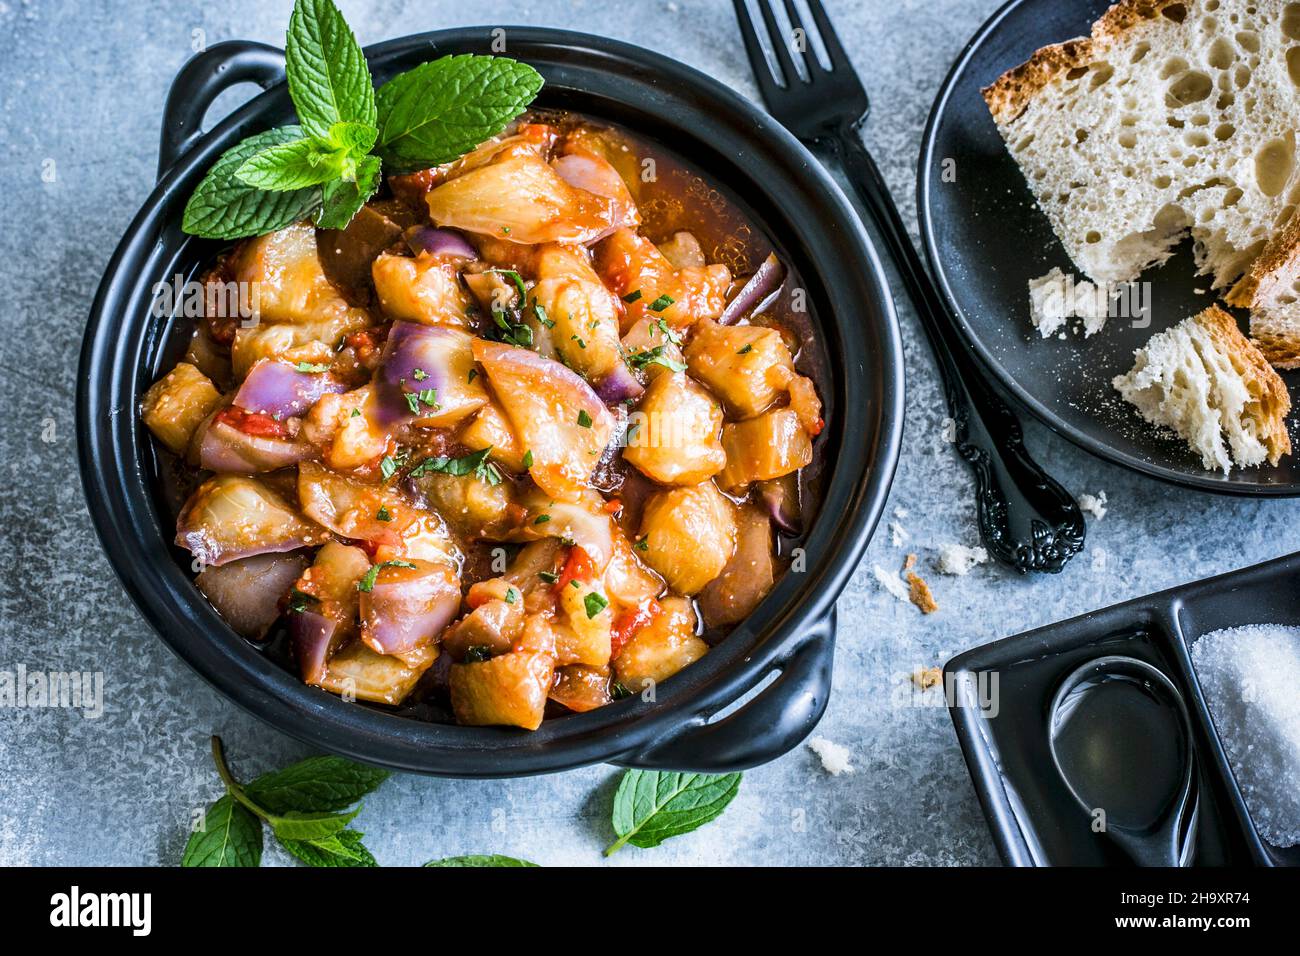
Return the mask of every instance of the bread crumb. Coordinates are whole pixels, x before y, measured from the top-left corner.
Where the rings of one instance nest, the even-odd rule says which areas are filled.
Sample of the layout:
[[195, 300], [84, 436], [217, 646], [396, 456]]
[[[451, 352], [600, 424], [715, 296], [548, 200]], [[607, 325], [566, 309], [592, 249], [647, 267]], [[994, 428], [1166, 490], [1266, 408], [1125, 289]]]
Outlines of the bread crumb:
[[1081, 510], [1090, 513], [1099, 521], [1103, 519], [1107, 512], [1107, 493], [1103, 490], [1096, 495], [1085, 493], [1078, 495], [1077, 502]]
[[907, 518], [911, 512], [907, 509], [902, 507], [896, 507], [894, 510], [894, 514], [896, 518], [903, 519]]
[[903, 528], [899, 522], [895, 521], [890, 523], [891, 542], [894, 547], [901, 547], [906, 544], [910, 537], [909, 533]]
[[873, 574], [882, 587], [900, 601], [908, 602], [910, 598], [908, 588], [899, 575], [887, 572], [877, 564], [872, 567]]
[[849, 749], [826, 738], [819, 736], [814, 736], [807, 741], [808, 747], [820, 758], [823, 768], [833, 776], [838, 776], [843, 773], [854, 773], [854, 767], [850, 764], [851, 754]]
[[923, 691], [942, 683], [942, 671], [937, 665], [923, 668], [916, 668], [911, 675], [912, 682]]
[[[906, 579], [910, 587], [909, 592], [909, 600], [925, 614], [935, 613], [939, 608], [927, 583], [913, 571], [907, 570]], [[915, 560], [915, 555], [910, 555], [908, 560], [914, 564]], [[911, 563], [906, 566], [911, 568]]]
[[1066, 337], [1067, 320], [1071, 318], [1083, 319], [1081, 325], [1085, 339], [1100, 332], [1108, 320], [1112, 293], [1106, 286], [1099, 286], [1087, 280], [1077, 280], [1073, 274], [1067, 275], [1058, 267], [1054, 267], [1049, 273], [1029, 281], [1030, 309], [1031, 322], [1043, 339], [1056, 334], [1061, 340]]
[[987, 562], [989, 558], [987, 551], [982, 547], [969, 547], [954, 543], [939, 544], [938, 550], [939, 554], [937, 568], [941, 573], [956, 576], [966, 576], [974, 566]]

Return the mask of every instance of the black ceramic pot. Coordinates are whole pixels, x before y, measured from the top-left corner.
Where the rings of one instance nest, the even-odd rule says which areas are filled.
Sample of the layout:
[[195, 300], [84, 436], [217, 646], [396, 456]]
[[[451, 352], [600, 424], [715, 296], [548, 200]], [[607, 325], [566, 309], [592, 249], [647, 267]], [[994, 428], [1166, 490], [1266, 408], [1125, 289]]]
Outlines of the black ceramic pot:
[[[603, 38], [546, 29], [506, 28], [507, 54], [536, 66], [547, 81], [537, 106], [574, 110], [616, 123], [664, 144], [733, 196], [802, 275], [830, 369], [820, 385], [827, 408], [825, 491], [803, 549], [804, 570], [787, 573], [755, 613], [706, 657], [659, 687], [657, 702], [627, 699], [592, 712], [548, 720], [539, 731], [464, 727], [406, 719], [372, 706], [351, 704], [303, 683], [231, 631], [192, 584], [188, 555], [173, 546], [174, 526], [164, 502], [151, 440], [136, 414], [142, 392], [178, 354], [187, 328], [149, 314], [154, 283], [195, 271], [218, 247], [182, 234], [179, 223], [186, 198], [219, 155], [247, 135], [294, 120], [279, 50], [258, 43], [222, 43], [193, 58], [178, 75], [166, 104], [157, 185], [113, 255], [93, 305], [82, 351], [77, 406], [81, 467], [90, 513], [111, 563], [145, 618], [180, 656], [228, 698], [283, 731], [323, 749], [396, 769], [448, 776], [505, 777], [556, 771], [602, 761], [638, 767], [722, 772], [758, 765], [791, 749], [813, 729], [828, 701], [835, 630], [834, 603], [856, 566], [881, 513], [900, 450], [904, 370], [899, 330], [880, 264], [854, 211], [813, 157], [779, 125], [741, 97], [693, 69], [649, 51]], [[429, 33], [384, 43], [366, 51], [377, 82], [445, 53], [495, 53], [487, 27]], [[199, 133], [204, 112], [222, 90], [250, 80], [266, 90], [207, 133]], [[730, 715], [709, 720], [774, 674], [775, 678]]]

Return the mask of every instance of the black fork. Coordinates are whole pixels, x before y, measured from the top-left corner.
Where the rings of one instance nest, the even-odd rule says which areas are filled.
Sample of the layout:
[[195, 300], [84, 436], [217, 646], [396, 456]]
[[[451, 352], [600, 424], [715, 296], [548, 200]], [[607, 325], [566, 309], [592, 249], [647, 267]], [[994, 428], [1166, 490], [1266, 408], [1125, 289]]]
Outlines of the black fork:
[[[763, 22], [756, 23], [745, 0], [733, 0], [750, 62], [768, 112], [801, 140], [831, 149], [862, 200], [906, 285], [941, 371], [949, 414], [955, 423], [955, 446], [975, 472], [977, 516], [981, 536], [990, 554], [1020, 571], [1058, 572], [1083, 547], [1086, 529], [1077, 501], [1033, 460], [1025, 448], [1022, 427], [1015, 413], [987, 381], [967, 351], [951, 344], [962, 341], [957, 325], [921, 261], [880, 172], [859, 134], [869, 112], [869, 99], [819, 0], [805, 0], [831, 67], [824, 69], [812, 47], [812, 38], [793, 0], [754, 0]], [[789, 23], [788, 32], [780, 26], [773, 6], [782, 1]], [[774, 75], [764, 52], [764, 36], [772, 49], [780, 75]]]

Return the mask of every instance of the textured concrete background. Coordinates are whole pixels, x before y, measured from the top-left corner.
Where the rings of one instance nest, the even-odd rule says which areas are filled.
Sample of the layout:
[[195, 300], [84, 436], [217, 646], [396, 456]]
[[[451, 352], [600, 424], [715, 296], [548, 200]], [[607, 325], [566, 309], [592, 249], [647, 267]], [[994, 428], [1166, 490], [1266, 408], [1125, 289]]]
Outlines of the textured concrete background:
[[[235, 710], [168, 652], [131, 606], [98, 548], [85, 513], [75, 460], [73, 401], [76, 359], [88, 306], [112, 248], [151, 187], [161, 107], [169, 83], [196, 41], [247, 38], [281, 44], [291, 2], [92, 2], [0, 0], [1, 284], [9, 301], [1, 314], [0, 557], [0, 669], [103, 671], [106, 711], [97, 721], [67, 711], [0, 711], [0, 864], [142, 864], [178, 862], [192, 811], [220, 794], [205, 745], [212, 731], [223, 733], [237, 772], [249, 775], [304, 755], [302, 746]], [[976, 644], [1181, 582], [1270, 558], [1292, 550], [1300, 503], [1235, 501], [1171, 489], [1111, 468], [1032, 426], [1030, 445], [1076, 492], [1107, 490], [1113, 510], [1090, 528], [1090, 549], [1060, 577], [1027, 579], [987, 566], [962, 579], [930, 576], [942, 611], [927, 618], [880, 590], [870, 564], [896, 568], [903, 554], [883, 528], [842, 600], [834, 697], [819, 732], [852, 748], [856, 773], [831, 779], [805, 747], [747, 775], [739, 797], [719, 822], [651, 851], [624, 850], [610, 864], [980, 864], [996, 860], [946, 714], [935, 693], [917, 700], [906, 692], [905, 674]], [[358, 822], [380, 862], [396, 866], [464, 852], [505, 852], [548, 864], [598, 864], [609, 837], [608, 809], [619, 771], [598, 767], [546, 778], [501, 782], [448, 782], [409, 776], [393, 779], [371, 798]], [[915, 158], [926, 113], [949, 62], [1000, 0], [827, 0], [842, 35], [870, 90], [875, 112], [866, 136], [911, 222]], [[467, 23], [527, 23], [601, 32], [654, 47], [756, 97], [726, 0], [549, 0], [486, 2], [340, 0], [362, 43]], [[903, 523], [926, 564], [940, 541], [975, 543], [968, 472], [939, 437], [940, 401], [931, 361], [909, 308], [902, 307], [909, 387], [906, 449], [889, 506], [911, 511]]]

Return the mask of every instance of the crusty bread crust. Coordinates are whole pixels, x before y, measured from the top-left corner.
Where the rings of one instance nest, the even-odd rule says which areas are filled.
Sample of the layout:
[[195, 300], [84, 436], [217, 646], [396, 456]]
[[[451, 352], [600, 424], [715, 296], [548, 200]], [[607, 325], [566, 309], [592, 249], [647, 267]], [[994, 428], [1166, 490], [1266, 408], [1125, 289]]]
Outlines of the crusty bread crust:
[[[1290, 293], [1300, 276], [1300, 215], [1293, 215], [1284, 228], [1272, 238], [1244, 275], [1224, 299], [1230, 305], [1260, 312], [1275, 307], [1279, 297]], [[1252, 339], [1273, 367], [1285, 369], [1300, 368], [1300, 336], [1282, 334], [1262, 328], [1266, 323], [1252, 322]], [[1286, 308], [1300, 310], [1300, 302]]]
[[1224, 354], [1228, 356], [1252, 395], [1256, 397], [1257, 408], [1252, 410], [1252, 416], [1260, 427], [1260, 440], [1268, 451], [1270, 464], [1276, 465], [1282, 456], [1290, 454], [1292, 447], [1285, 420], [1291, 409], [1290, 397], [1286, 386], [1263, 353], [1240, 330], [1235, 319], [1229, 313], [1213, 304], [1195, 317], [1194, 321], [1204, 328]]
[[1005, 73], [981, 92], [996, 122], [1000, 125], [1012, 121], [1024, 111], [1034, 97], [1058, 75], [1072, 70], [1086, 68], [1095, 58], [1094, 47], [1103, 47], [1136, 25], [1160, 15], [1167, 8], [1182, 6], [1180, 0], [1121, 0], [1109, 8], [1093, 25], [1091, 37], [1080, 37], [1042, 48], [1034, 53], [1029, 60]]

